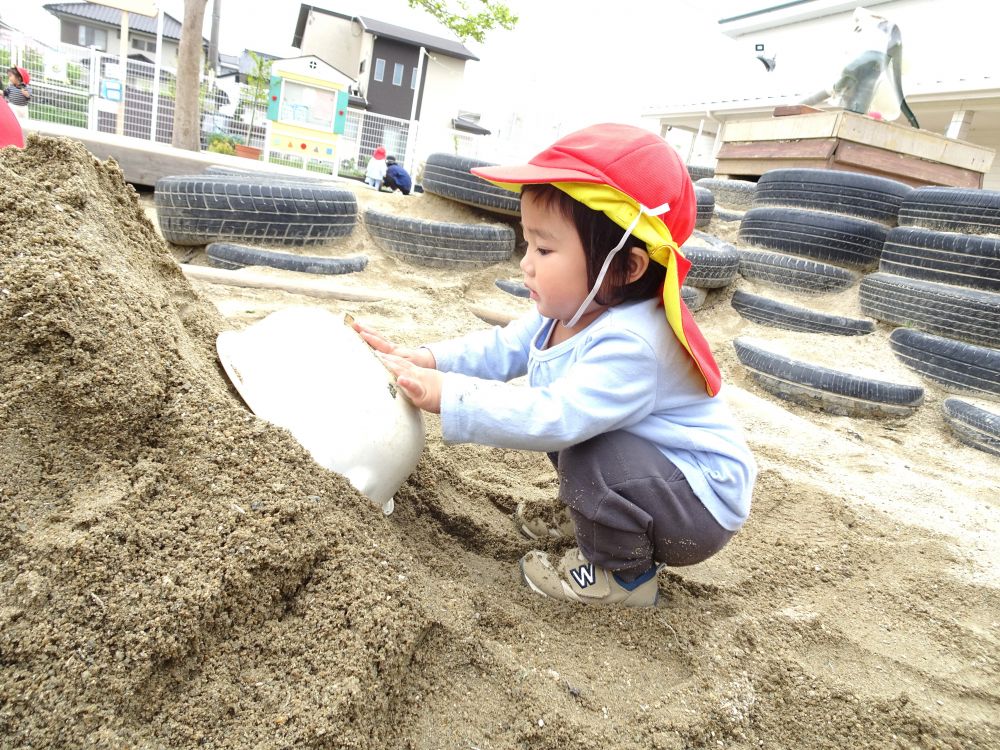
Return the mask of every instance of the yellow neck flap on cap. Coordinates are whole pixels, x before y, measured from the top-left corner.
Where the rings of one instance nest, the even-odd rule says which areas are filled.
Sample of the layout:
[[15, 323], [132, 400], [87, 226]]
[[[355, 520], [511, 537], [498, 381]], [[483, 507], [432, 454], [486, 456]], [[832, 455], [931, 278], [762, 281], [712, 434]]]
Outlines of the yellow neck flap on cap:
[[[556, 182], [551, 184], [593, 210], [602, 212], [623, 229], [627, 229], [632, 225], [640, 211], [640, 204], [632, 198], [612, 187], [605, 184]], [[670, 270], [672, 252], [681, 252], [669, 230], [661, 219], [643, 213], [630, 233], [645, 242], [651, 259]]]

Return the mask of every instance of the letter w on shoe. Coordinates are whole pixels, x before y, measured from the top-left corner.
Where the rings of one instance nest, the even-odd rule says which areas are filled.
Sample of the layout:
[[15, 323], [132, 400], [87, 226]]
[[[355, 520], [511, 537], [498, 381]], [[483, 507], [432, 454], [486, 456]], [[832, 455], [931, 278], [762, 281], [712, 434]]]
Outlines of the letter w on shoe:
[[596, 579], [595, 569], [593, 563], [587, 563], [589, 564], [570, 570], [570, 574], [577, 585], [582, 589], [584, 589], [595, 583]]

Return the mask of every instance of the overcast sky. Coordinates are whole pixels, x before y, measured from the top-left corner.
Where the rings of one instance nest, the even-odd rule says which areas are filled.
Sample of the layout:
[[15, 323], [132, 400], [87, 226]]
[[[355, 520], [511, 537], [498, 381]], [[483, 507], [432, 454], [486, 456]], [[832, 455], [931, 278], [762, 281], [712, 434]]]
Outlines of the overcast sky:
[[[465, 92], [455, 108], [481, 112], [486, 126], [500, 128], [506, 119], [518, 115], [562, 131], [599, 120], [636, 122], [650, 106], [704, 93], [710, 71], [730, 58], [756, 75], [759, 62], [718, 31], [717, 19], [735, 5], [730, 0], [563, 0], [543, 3], [538, 0], [507, 0], [520, 19], [515, 31], [491, 31], [485, 44], [467, 43], [481, 61], [467, 64]], [[231, 54], [248, 47], [280, 55], [296, 54], [291, 45], [299, 4], [274, 0], [222, 0], [220, 49]], [[351, 14], [359, 14], [444, 36], [450, 34], [425, 12], [409, 8], [406, 0], [321, 0], [311, 4]], [[4, 1], [1, 16], [12, 25], [43, 39], [58, 39], [58, 22], [42, 8], [43, 0]], [[160, 0], [165, 11], [179, 19], [183, 18], [183, 0]], [[209, 35], [211, 0], [206, 13], [205, 37]]]

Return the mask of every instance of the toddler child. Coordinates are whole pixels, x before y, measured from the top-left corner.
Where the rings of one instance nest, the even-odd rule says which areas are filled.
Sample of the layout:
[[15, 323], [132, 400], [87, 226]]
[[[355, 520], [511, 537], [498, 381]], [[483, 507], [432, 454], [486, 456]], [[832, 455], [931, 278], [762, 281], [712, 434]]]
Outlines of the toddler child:
[[[574, 534], [577, 545], [557, 561], [542, 551], [531, 551], [520, 560], [521, 578], [532, 591], [555, 599], [589, 604], [656, 605], [658, 565], [681, 566], [701, 562], [718, 552], [747, 519], [757, 465], [732, 414], [718, 395], [722, 379], [709, 347], [680, 298], [680, 287], [691, 265], [678, 249], [694, 230], [696, 207], [693, 185], [678, 154], [658, 136], [635, 127], [606, 124], [588, 128], [561, 139], [521, 167], [478, 167], [472, 172], [504, 188], [521, 192], [521, 215], [527, 249], [520, 266], [536, 308], [507, 326], [416, 349], [396, 346], [371, 329], [357, 327], [397, 376], [399, 388], [420, 408], [441, 414], [444, 440], [547, 452], [557, 468], [563, 512], [551, 525], [530, 520], [522, 504], [514, 516], [527, 536]], [[527, 386], [506, 383], [527, 374]]]
[[369, 185], [374, 186], [376, 190], [380, 190], [387, 168], [385, 157], [386, 157], [386, 149], [380, 145], [374, 151], [372, 156], [367, 163], [365, 183]]
[[9, 67], [8, 72], [8, 84], [3, 90], [3, 96], [18, 119], [23, 121], [27, 119], [28, 104], [31, 98], [30, 76], [27, 70], [21, 67]]

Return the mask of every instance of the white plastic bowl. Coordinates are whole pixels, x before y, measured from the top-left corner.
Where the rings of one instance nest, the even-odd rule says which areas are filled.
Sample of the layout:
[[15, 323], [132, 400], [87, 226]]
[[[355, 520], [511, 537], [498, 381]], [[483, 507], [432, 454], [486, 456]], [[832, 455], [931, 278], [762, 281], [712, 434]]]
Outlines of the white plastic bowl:
[[416, 466], [425, 444], [423, 415], [396, 388], [393, 377], [358, 334], [345, 321], [345, 317], [320, 308], [297, 307], [280, 310], [244, 330], [221, 333], [217, 339], [217, 351], [227, 375], [251, 410], [258, 416], [291, 432], [321, 466], [345, 476], [351, 484], [388, 514], [394, 510], [394, 495]]

